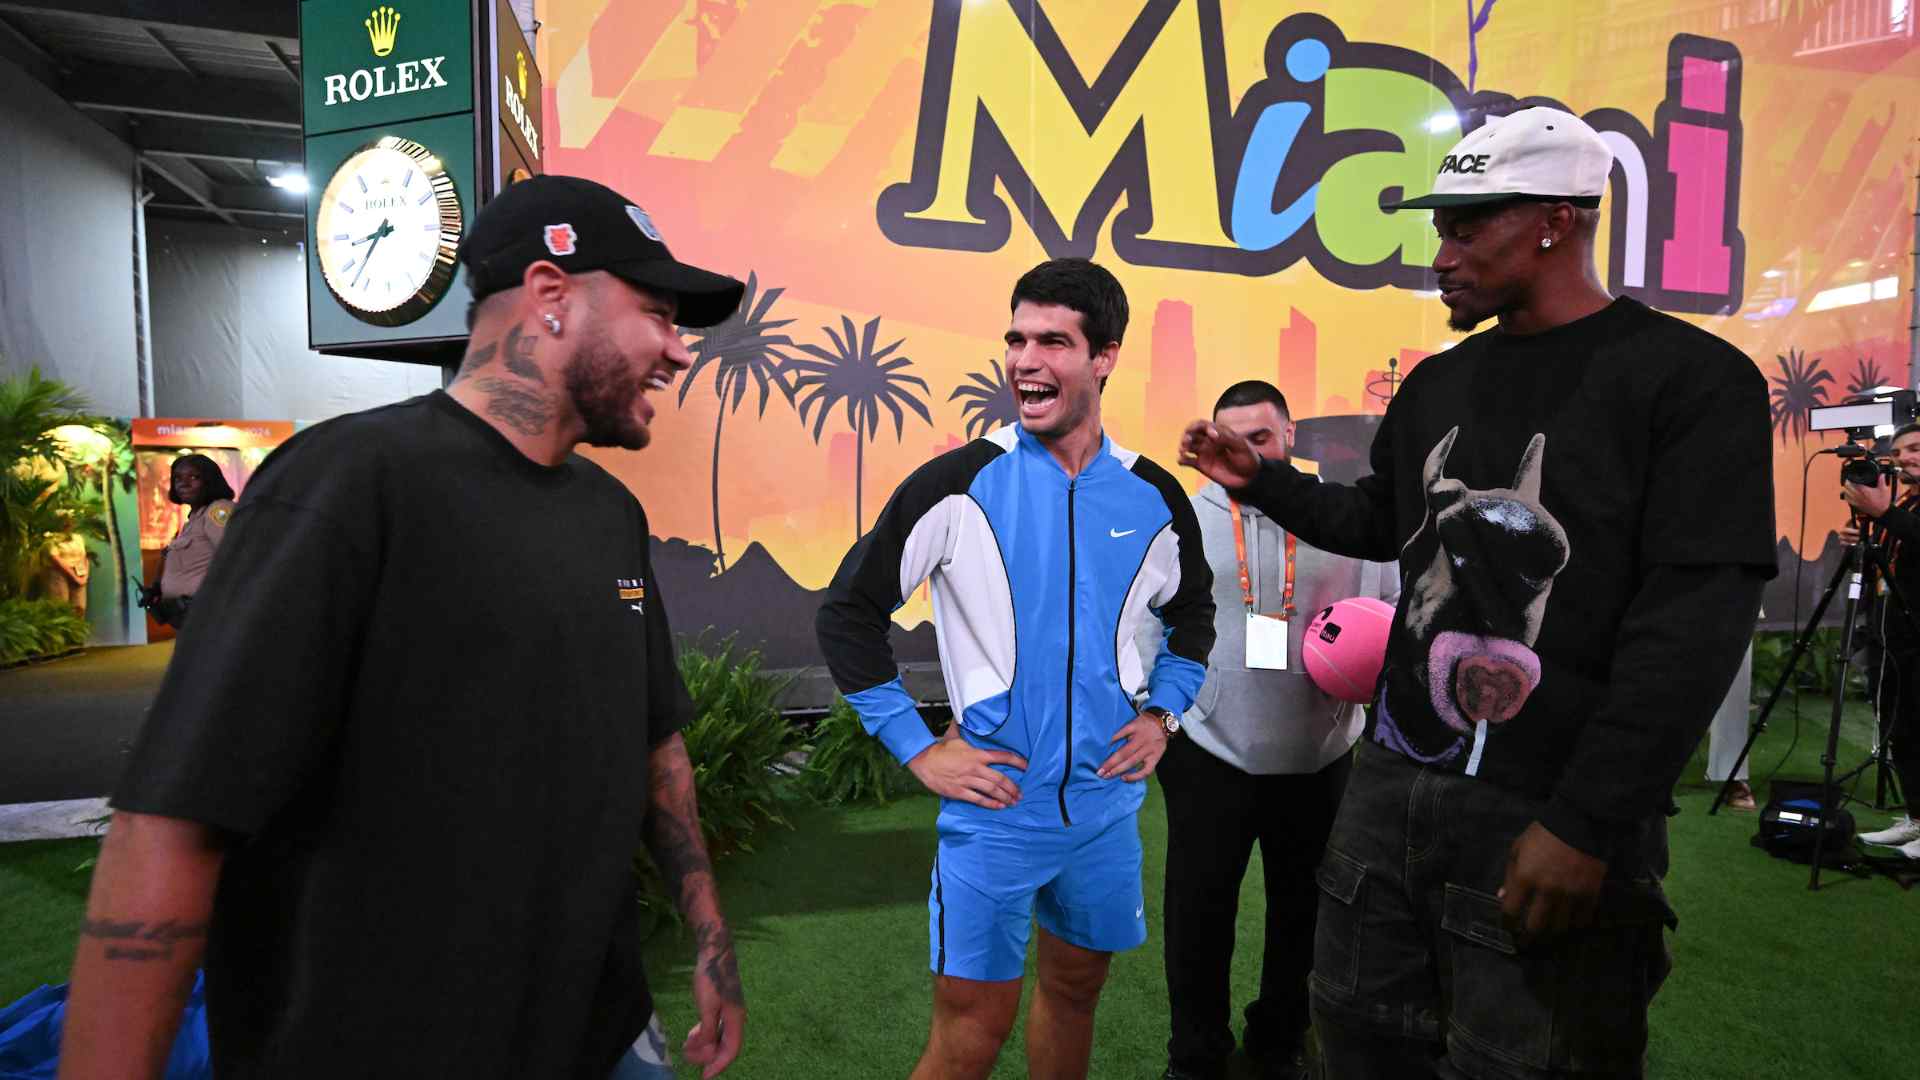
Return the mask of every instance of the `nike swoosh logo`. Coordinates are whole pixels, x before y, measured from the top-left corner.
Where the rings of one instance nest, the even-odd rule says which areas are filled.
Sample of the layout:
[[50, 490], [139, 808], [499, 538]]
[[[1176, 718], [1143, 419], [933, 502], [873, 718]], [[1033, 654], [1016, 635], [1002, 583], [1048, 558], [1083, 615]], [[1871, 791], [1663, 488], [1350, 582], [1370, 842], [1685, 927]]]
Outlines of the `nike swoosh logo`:
[[1109, 534], [1111, 538], [1121, 538], [1137, 532], [1137, 529], [1131, 529], [1123, 531], [1112, 530], [1110, 527]]

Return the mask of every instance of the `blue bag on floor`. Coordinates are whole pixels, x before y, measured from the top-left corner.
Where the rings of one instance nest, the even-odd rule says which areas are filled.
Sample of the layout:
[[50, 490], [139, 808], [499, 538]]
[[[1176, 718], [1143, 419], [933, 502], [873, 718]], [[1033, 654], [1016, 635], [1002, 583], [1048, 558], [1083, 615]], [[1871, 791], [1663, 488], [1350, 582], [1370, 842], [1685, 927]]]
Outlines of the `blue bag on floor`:
[[[0, 1011], [0, 1080], [55, 1080], [68, 985], [43, 986]], [[165, 1080], [211, 1080], [210, 1052], [205, 1017], [204, 974], [199, 972], [184, 1011], [182, 1024], [167, 1062]]]

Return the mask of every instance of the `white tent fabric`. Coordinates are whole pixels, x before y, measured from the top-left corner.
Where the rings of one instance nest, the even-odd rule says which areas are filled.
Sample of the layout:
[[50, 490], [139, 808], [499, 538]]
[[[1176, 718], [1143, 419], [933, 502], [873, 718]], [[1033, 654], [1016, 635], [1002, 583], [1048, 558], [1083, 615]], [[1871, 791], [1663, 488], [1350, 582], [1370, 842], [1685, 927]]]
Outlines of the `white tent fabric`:
[[137, 412], [133, 255], [133, 159], [129, 148], [12, 64], [0, 60], [0, 378], [33, 367], [82, 391], [97, 412], [124, 416]]
[[[437, 367], [320, 355], [307, 349], [305, 270], [301, 247], [278, 236], [225, 225], [149, 219], [148, 238], [157, 414], [164, 416], [199, 416], [312, 421], [400, 400], [439, 388], [443, 376]], [[451, 295], [443, 303], [464, 303], [464, 297]]]

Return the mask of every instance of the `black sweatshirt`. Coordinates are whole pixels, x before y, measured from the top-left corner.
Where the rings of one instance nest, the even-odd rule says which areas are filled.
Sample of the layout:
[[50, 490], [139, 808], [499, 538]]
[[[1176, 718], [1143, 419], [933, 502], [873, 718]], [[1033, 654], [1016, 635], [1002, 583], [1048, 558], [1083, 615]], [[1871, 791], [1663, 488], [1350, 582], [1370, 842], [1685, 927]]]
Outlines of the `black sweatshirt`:
[[[1892, 578], [1901, 598], [1914, 607], [1914, 622], [1920, 622], [1920, 494], [1912, 494], [1891, 507], [1876, 522], [1890, 542], [1884, 550], [1891, 562]], [[1890, 603], [1884, 621], [1885, 644], [1899, 655], [1908, 656], [1920, 650], [1920, 632], [1902, 613], [1898, 604]]]
[[1547, 802], [1541, 822], [1557, 836], [1587, 853], [1610, 858], [1617, 837], [1667, 806], [1674, 783], [1729, 687], [1753, 632], [1762, 586], [1775, 573], [1771, 430], [1765, 381], [1744, 354], [1704, 331], [1624, 297], [1586, 318], [1531, 336], [1488, 330], [1419, 363], [1387, 411], [1371, 449], [1372, 474], [1351, 485], [1326, 484], [1274, 462], [1238, 495], [1315, 547], [1368, 560], [1400, 559], [1404, 585], [1367, 734], [1374, 742], [1433, 767], [1471, 774]]

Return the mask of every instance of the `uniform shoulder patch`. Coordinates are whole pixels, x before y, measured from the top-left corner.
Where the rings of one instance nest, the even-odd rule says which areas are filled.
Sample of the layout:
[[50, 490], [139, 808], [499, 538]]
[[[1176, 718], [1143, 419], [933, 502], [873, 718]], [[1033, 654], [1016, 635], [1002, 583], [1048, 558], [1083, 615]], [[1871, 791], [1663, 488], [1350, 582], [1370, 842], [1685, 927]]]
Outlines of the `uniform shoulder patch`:
[[228, 523], [235, 505], [229, 500], [220, 500], [212, 504], [208, 512], [212, 524], [224, 528]]

